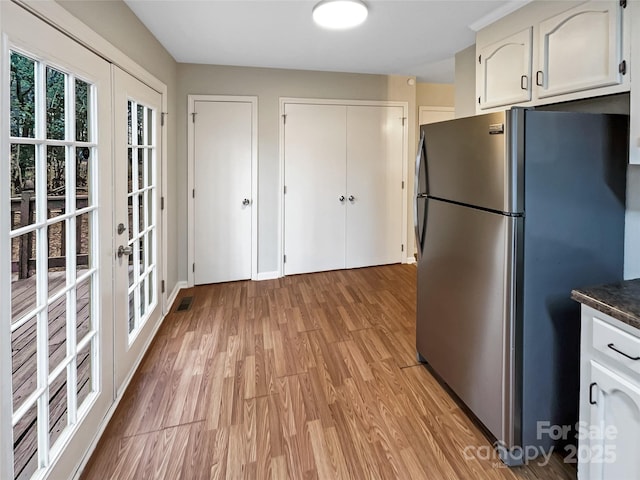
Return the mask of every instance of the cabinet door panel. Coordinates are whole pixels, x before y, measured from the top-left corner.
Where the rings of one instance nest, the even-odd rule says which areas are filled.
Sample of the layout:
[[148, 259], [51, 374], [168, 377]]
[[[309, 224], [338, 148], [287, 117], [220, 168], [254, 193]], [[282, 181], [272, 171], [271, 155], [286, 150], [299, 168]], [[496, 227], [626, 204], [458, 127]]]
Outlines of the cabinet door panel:
[[285, 108], [286, 118], [284, 144], [285, 182], [286, 188], [284, 215], [284, 243], [286, 259], [284, 270], [286, 275], [326, 270], [341, 269], [345, 267], [345, 210], [347, 201], [339, 198], [346, 196], [345, 174], [346, 156], [346, 106], [336, 105], [287, 104]]
[[402, 203], [403, 127], [402, 123], [403, 109], [398, 106], [347, 106], [347, 167], [346, 268], [352, 268], [402, 262]]
[[481, 79], [480, 105], [481, 109], [529, 101], [531, 97], [531, 54], [532, 44], [531, 39], [532, 29], [528, 28], [499, 42], [495, 43], [480, 50], [480, 65]]
[[539, 33], [540, 65], [536, 76], [538, 97], [541, 98], [622, 83], [622, 78], [617, 68], [621, 60], [622, 18], [622, 9], [617, 2], [602, 2], [594, 1], [568, 11], [539, 23]]
[[580, 478], [599, 479], [611, 479], [640, 478], [640, 459], [637, 454], [637, 449], [640, 442], [640, 387], [621, 376], [593, 361], [590, 363], [591, 381], [595, 383], [593, 387], [593, 399], [595, 403], [590, 405], [590, 425], [588, 442], [589, 450], [580, 449], [580, 460], [589, 460], [588, 475], [580, 475]]

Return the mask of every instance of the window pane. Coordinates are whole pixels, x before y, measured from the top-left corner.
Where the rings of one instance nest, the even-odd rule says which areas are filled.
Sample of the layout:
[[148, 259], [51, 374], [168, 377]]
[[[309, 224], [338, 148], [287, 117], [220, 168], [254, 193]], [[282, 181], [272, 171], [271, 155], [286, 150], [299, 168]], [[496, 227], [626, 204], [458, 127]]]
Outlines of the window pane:
[[14, 478], [19, 480], [31, 478], [38, 468], [37, 446], [38, 442], [37, 437], [37, 419], [36, 408], [34, 405], [13, 429], [14, 447]]
[[128, 307], [129, 317], [128, 328], [128, 332], [131, 333], [134, 331], [135, 327], [135, 308], [134, 291], [132, 291], [129, 295]]
[[76, 141], [86, 142], [90, 141], [89, 109], [90, 107], [89, 97], [90, 87], [86, 82], [76, 79], [75, 82], [76, 116]]
[[134, 223], [133, 218], [134, 206], [133, 208], [134, 196], [129, 194], [128, 199], [128, 236], [129, 240], [133, 239], [135, 233], [134, 230]]
[[[130, 288], [133, 286], [136, 281], [136, 273], [134, 270], [134, 253], [132, 250], [132, 252], [128, 257], [128, 280], [129, 278], [128, 287]], [[130, 243], [131, 248], [134, 249], [133, 248], [136, 243], [134, 241], [131, 245]]]
[[49, 225], [47, 229], [48, 247], [48, 296], [51, 297], [66, 286], [66, 269], [67, 261], [66, 256], [67, 230], [67, 222], [63, 221]]
[[146, 281], [143, 280], [137, 288], [139, 290], [140, 300], [139, 309], [140, 307], [140, 318], [143, 318], [145, 314], [146, 310], [146, 299], [145, 301], [146, 295]]
[[35, 259], [36, 243], [36, 236], [34, 231], [11, 239], [12, 248], [11, 297], [11, 307], [12, 323], [14, 323], [36, 308], [37, 303], [36, 292], [36, 263]]
[[138, 233], [142, 232], [145, 228], [144, 210], [144, 194], [140, 194], [139, 196], [138, 194], [138, 226], [139, 228]]
[[154, 181], [153, 171], [153, 150], [154, 149], [151, 148], [147, 149], [147, 181], [146, 186], [152, 186]]
[[66, 341], [67, 337], [66, 332], [67, 315], [66, 306], [66, 295], [63, 295], [48, 306], [49, 363], [49, 374], [65, 359], [67, 345]]
[[144, 177], [144, 156], [145, 150], [141, 147], [138, 151], [138, 156], [137, 179], [138, 177], [137, 188], [139, 190], [145, 187]]
[[76, 238], [76, 276], [78, 277], [85, 273], [87, 269], [91, 268], [93, 266], [92, 261], [93, 259], [91, 253], [92, 232], [93, 222], [92, 223], [93, 213], [89, 212], [84, 214], [78, 215], [76, 218], [75, 232]]
[[147, 191], [147, 226], [151, 226], [153, 221], [153, 214], [154, 208], [153, 197], [154, 191], [155, 190], [151, 189]]
[[34, 68], [35, 62], [28, 58], [15, 52], [11, 52], [10, 85], [10, 135], [16, 137], [34, 138], [35, 134], [35, 79]]
[[153, 305], [155, 295], [154, 280], [154, 271], [152, 271], [147, 278], [148, 292], [148, 304], [150, 307], [152, 303]]
[[47, 138], [52, 139], [61, 140], [65, 140], [65, 84], [66, 74], [47, 66], [46, 72], [47, 82], [46, 86], [47, 116]]
[[78, 352], [76, 361], [77, 369], [77, 405], [80, 407], [88, 396], [93, 391], [92, 371], [91, 367], [92, 363], [91, 352], [92, 341], [87, 346]]
[[90, 184], [89, 179], [91, 156], [91, 149], [87, 147], [76, 148], [76, 209], [86, 208], [89, 204], [89, 192]]
[[35, 168], [36, 164], [35, 159], [35, 145], [29, 145], [11, 144], [11, 151], [11, 226], [12, 230], [35, 223], [36, 211], [35, 193], [36, 181]]
[[141, 105], [136, 105], [137, 109], [137, 145], [144, 145], [144, 107]]
[[146, 143], [147, 145], [151, 145], [153, 141], [153, 133], [152, 126], [153, 126], [152, 119], [153, 110], [149, 108], [146, 108], [147, 133], [147, 139]]
[[147, 269], [152, 264], [154, 260], [153, 257], [153, 239], [154, 233], [155, 232], [151, 231], [146, 234], [147, 244]]
[[89, 277], [76, 286], [76, 342], [80, 343], [91, 330], [91, 303], [92, 281], [92, 277]]
[[56, 146], [52, 147], [47, 147], [47, 209], [48, 219], [65, 213], [65, 191], [66, 179], [65, 175], [66, 167], [66, 148], [61, 146]]
[[50, 434], [49, 441], [50, 446], [52, 448], [62, 432], [66, 427], [68, 423], [67, 385], [67, 373], [66, 369], [53, 382], [49, 388], [49, 430]]
[[131, 101], [128, 101], [128, 131], [127, 129], [128, 135], [128, 142], [127, 140], [128, 145], [132, 145], [133, 125], [133, 105]]
[[128, 192], [131, 193], [134, 191], [135, 186], [133, 182], [134, 182], [133, 173], [133, 150], [132, 148], [128, 148]]
[[37, 317], [33, 317], [11, 334], [12, 369], [13, 405], [14, 410], [21, 406], [30, 395], [34, 393], [37, 387], [37, 359], [36, 354], [37, 340]]
[[144, 236], [143, 236], [138, 239], [139, 250], [138, 248], [139, 256], [139, 276], [142, 276], [145, 271], [145, 260], [146, 250], [145, 245]]

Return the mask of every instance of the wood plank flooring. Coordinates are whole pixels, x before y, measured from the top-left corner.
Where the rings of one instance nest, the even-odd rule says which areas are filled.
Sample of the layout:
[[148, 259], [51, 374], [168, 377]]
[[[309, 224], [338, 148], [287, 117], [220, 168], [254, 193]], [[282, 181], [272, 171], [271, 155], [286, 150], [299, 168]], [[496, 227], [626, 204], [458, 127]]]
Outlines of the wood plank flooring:
[[239, 282], [198, 287], [182, 291], [175, 305], [185, 296], [194, 296], [192, 310], [168, 315], [81, 478], [86, 479], [418, 479], [575, 479], [575, 470], [555, 454], [548, 466], [535, 464], [507, 470], [486, 452], [491, 452], [490, 443], [424, 367], [415, 362], [415, 267], [406, 264], [303, 275], [262, 282]]

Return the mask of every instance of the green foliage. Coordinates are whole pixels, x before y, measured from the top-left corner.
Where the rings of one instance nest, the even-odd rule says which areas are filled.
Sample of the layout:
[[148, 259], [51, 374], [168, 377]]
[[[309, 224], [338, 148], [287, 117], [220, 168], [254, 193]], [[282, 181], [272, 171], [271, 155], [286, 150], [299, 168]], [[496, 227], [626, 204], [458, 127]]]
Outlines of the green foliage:
[[[88, 141], [89, 84], [77, 79], [74, 86], [68, 80], [68, 75], [53, 68], [47, 66], [45, 78], [46, 134], [48, 139], [59, 140], [69, 140], [66, 131], [66, 95], [75, 85], [75, 113], [76, 141]], [[11, 51], [10, 86], [10, 133], [12, 137], [35, 138], [36, 118], [36, 62], [28, 57]], [[17, 195], [35, 179], [35, 151], [32, 146], [13, 144], [11, 151], [11, 196]], [[67, 163], [65, 147], [48, 148], [47, 157], [47, 191], [60, 195], [64, 194], [66, 164]], [[81, 163], [76, 159], [78, 173], [86, 172], [86, 166], [77, 165]], [[78, 178], [78, 183], [86, 185], [86, 178]]]

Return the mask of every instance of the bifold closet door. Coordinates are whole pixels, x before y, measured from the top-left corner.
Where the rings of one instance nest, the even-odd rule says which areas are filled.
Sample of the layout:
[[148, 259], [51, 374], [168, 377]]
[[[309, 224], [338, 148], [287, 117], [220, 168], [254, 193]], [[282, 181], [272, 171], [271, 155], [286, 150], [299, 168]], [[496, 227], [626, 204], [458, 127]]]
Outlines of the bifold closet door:
[[336, 105], [285, 104], [286, 118], [284, 140], [285, 170], [284, 220], [285, 224], [284, 233], [285, 275], [345, 268], [345, 210], [347, 201], [345, 197], [346, 133], [346, 106]]
[[402, 262], [402, 200], [403, 196], [402, 181], [403, 139], [403, 108], [398, 106], [347, 106], [347, 174], [346, 178], [347, 192], [346, 227], [346, 268], [353, 268]]

